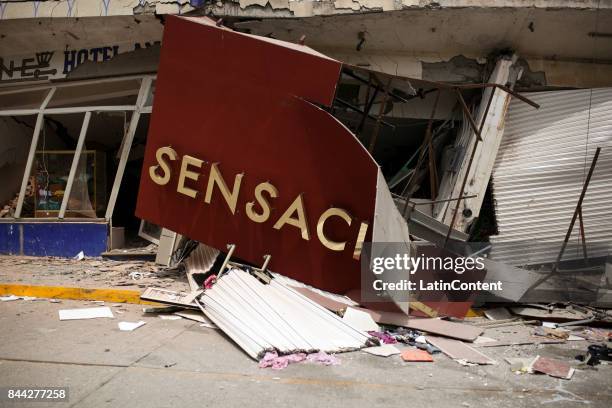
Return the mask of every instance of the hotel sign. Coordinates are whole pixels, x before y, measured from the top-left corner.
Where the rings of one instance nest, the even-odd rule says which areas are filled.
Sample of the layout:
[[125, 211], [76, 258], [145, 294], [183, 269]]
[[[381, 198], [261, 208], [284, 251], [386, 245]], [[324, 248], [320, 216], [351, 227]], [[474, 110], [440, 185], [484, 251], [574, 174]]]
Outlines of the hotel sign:
[[[260, 266], [266, 253], [272, 255], [270, 269], [323, 289], [340, 292], [359, 288], [361, 244], [371, 239], [376, 197], [377, 165], [353, 134], [319, 105], [330, 106], [342, 64], [306, 47], [239, 33], [219, 27], [206, 18], [169, 17], [166, 25], [137, 206], [137, 216], [224, 251], [227, 244], [236, 244], [235, 257]], [[192, 38], [194, 42], [184, 43], [183, 38]]]

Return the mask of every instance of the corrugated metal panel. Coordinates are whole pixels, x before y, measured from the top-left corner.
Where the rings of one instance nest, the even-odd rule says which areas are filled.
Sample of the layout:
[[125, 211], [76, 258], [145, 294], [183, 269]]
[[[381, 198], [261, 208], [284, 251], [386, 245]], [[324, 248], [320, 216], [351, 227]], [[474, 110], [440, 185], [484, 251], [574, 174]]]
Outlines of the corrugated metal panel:
[[[525, 95], [541, 105], [540, 110], [534, 110], [529, 106], [515, 99], [511, 102], [506, 121], [506, 128], [498, 154], [492, 178], [496, 217], [500, 234], [490, 238], [493, 245], [491, 258], [514, 265], [523, 265], [554, 261], [558, 254], [578, 200], [596, 148], [603, 147], [586, 195], [583, 206], [586, 241], [589, 246], [589, 255], [608, 255], [612, 247], [612, 88], [600, 89], [533, 93]], [[564, 259], [577, 258], [582, 256], [578, 223], [577, 221]]]
[[185, 261], [186, 267], [189, 274], [198, 273], [206, 273], [212, 268], [220, 251], [201, 243], [200, 242]]
[[275, 350], [282, 354], [317, 351], [336, 352], [355, 350], [373, 344], [370, 336], [348, 324], [339, 317], [273, 278], [269, 284], [264, 284], [245, 271], [232, 269], [221, 277], [210, 289], [205, 290], [200, 299], [203, 313], [252, 357], [256, 359], [262, 356], [265, 351]]

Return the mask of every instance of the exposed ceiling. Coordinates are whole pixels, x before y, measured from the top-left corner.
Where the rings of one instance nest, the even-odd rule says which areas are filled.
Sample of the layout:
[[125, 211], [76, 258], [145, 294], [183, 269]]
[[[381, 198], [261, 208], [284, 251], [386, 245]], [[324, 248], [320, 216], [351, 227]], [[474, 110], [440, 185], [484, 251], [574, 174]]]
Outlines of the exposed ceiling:
[[[268, 19], [240, 22], [235, 27], [261, 35], [270, 35], [275, 38], [296, 42], [302, 35], [306, 35], [306, 44], [314, 48], [327, 51], [338, 50], [356, 51], [360, 33], [366, 33], [360, 53], [401, 53], [417, 56], [424, 61], [441, 61], [460, 54], [473, 58], [481, 58], [497, 50], [511, 48], [522, 56], [549, 59], [584, 60], [596, 60], [612, 63], [612, 37], [604, 35], [612, 33], [612, 10], [572, 9], [498, 8], [462, 8], [444, 9], [422, 9], [360, 14], [352, 14], [296, 19]], [[594, 37], [588, 33], [604, 33], [602, 37]]]

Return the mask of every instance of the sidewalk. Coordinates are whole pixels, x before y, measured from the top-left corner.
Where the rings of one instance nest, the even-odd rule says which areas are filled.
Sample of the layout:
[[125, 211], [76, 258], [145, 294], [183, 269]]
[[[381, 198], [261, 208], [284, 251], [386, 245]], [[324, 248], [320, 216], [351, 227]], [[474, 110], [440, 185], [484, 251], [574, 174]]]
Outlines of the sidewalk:
[[[142, 306], [130, 304], [112, 307], [115, 319], [58, 321], [58, 309], [94, 306], [93, 302], [64, 300], [60, 303], [19, 300], [0, 304], [0, 386], [70, 386], [70, 403], [36, 403], [36, 407], [144, 407], [209, 406], [244, 407], [247, 400], [250, 406], [295, 406], [314, 407], [343, 406], [364, 407], [405, 404], [439, 407], [467, 406], [528, 407], [555, 401], [554, 407], [570, 407], [589, 402], [588, 407], [605, 407], [609, 404], [612, 367], [603, 365], [596, 370], [578, 371], [570, 382], [541, 375], [514, 375], [502, 358], [533, 354], [532, 346], [510, 348], [496, 347], [486, 351], [499, 365], [464, 367], [440, 354], [434, 356], [434, 363], [404, 363], [396, 356], [385, 359], [357, 352], [339, 354], [341, 366], [294, 364], [281, 371], [262, 369], [219, 331], [203, 327], [190, 320], [164, 320], [154, 315], [142, 314]], [[578, 351], [567, 345], [547, 345], [537, 351], [542, 355], [572, 355]], [[119, 332], [116, 322], [146, 320], [146, 325], [132, 332]], [[24, 407], [23, 402], [5, 406]]]
[[[435, 407], [529, 407], [550, 402], [556, 407], [572, 407], [586, 403], [590, 407], [607, 407], [612, 396], [612, 366], [603, 364], [594, 369], [578, 370], [570, 381], [534, 374], [515, 375], [504, 358], [540, 355], [571, 360], [586, 349], [587, 341], [575, 341], [559, 344], [490, 347], [482, 350], [498, 364], [466, 367], [441, 354], [434, 354], [434, 363], [405, 363], [397, 355], [382, 359], [360, 351], [337, 354], [342, 363], [337, 366], [294, 364], [283, 370], [262, 369], [219, 330], [211, 329], [189, 320], [164, 320], [154, 314], [142, 313], [143, 305], [106, 302], [116, 318], [64, 321], [58, 319], [58, 310], [100, 306], [90, 301], [34, 299], [0, 302], [0, 386], [70, 386], [70, 400], [66, 403], [34, 403], [35, 407], [143, 407], [210, 406], [241, 407], [248, 406], [361, 407], [405, 405]], [[72, 261], [34, 258], [0, 257], [0, 283], [93, 287], [138, 290], [147, 285], [165, 286], [172, 289], [188, 288], [182, 277], [131, 279], [129, 273], [151, 267], [146, 264], [126, 268], [124, 263], [110, 263], [94, 260]], [[484, 335], [502, 340], [522, 336], [526, 325], [486, 329]], [[142, 320], [147, 324], [131, 332], [120, 332], [116, 323], [122, 321], [135, 322]], [[20, 407], [29, 406], [21, 402], [1, 405]]]

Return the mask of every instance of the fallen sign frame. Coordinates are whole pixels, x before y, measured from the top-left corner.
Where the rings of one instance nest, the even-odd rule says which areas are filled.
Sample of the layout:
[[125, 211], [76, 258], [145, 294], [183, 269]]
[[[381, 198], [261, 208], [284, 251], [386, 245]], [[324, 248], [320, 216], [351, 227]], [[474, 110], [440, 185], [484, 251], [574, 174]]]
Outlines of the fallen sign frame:
[[[147, 142], [136, 213], [141, 218], [218, 249], [232, 243], [236, 245], [235, 258], [257, 265], [264, 255], [271, 255], [270, 269], [322, 289], [338, 293], [360, 288], [359, 278], [361, 243], [372, 238], [377, 189], [386, 187], [380, 186], [376, 162], [348, 129], [319, 105], [331, 106], [342, 64], [305, 46], [239, 33], [217, 25], [208, 18], [170, 17], [166, 23], [156, 86], [156, 95]], [[182, 39], [187, 37], [199, 40], [200, 52], [194, 54]], [[194, 108], [207, 115], [183, 115]], [[202, 75], [217, 78], [211, 83], [201, 82]]]
[[[232, 31], [207, 18], [169, 16], [166, 23], [156, 86], [156, 99], [153, 107], [136, 210], [137, 216], [220, 250], [230, 243], [235, 244], [235, 258], [257, 265], [264, 255], [272, 255], [271, 270], [327, 291], [343, 293], [360, 288], [360, 258], [363, 243], [369, 241], [405, 243], [406, 251], [410, 250], [408, 227], [394, 203], [385, 180], [376, 162], [351, 131], [331, 114], [341, 71], [349, 66], [301, 45]], [[464, 86], [409, 79], [424, 86], [455, 89]], [[198, 40], [199, 52], [195, 54], [183, 38]], [[386, 97], [398, 97], [390, 88], [392, 76], [387, 76]], [[394, 299], [402, 311], [408, 312], [407, 303]], [[381, 123], [382, 109], [376, 120], [378, 129]], [[208, 82], [201, 81], [202, 76], [216, 79]], [[195, 110], [205, 115], [184, 114]]]

